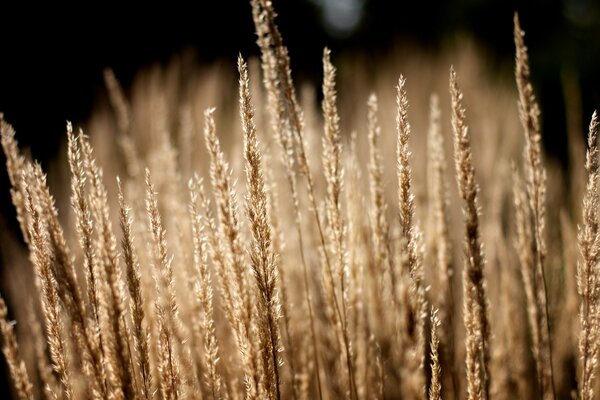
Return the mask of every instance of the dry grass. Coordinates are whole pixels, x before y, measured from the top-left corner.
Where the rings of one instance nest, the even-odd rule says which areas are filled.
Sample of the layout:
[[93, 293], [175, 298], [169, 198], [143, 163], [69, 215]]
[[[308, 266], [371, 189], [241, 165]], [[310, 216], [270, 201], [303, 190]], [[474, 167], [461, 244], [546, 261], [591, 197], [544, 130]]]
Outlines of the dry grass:
[[[600, 333], [600, 252], [598, 119], [593, 114], [585, 165], [568, 175], [585, 193], [568, 198], [560, 169], [543, 154], [538, 105], [534, 96], [523, 33], [515, 16], [516, 85], [514, 90], [484, 75], [474, 53], [458, 49], [455, 55], [403, 64], [400, 79], [393, 61], [385, 62], [376, 78], [359, 62], [335, 68], [328, 48], [323, 53], [322, 107], [317, 106], [312, 84], [296, 92], [288, 53], [276, 24], [271, 1], [251, 0], [261, 62], [238, 60], [238, 102], [235, 108], [233, 74], [210, 69], [181, 86], [177, 67], [144, 75], [127, 96], [110, 70], [104, 75], [114, 113], [97, 113], [89, 124], [89, 137], [67, 125], [67, 172], [52, 179], [56, 202], [41, 167], [19, 150], [12, 127], [2, 120], [1, 137], [11, 184], [11, 195], [27, 248], [24, 255], [14, 248], [4, 292], [19, 324], [11, 323], [5, 302], [0, 296], [0, 334], [16, 398], [173, 399], [430, 399], [593, 398], [598, 391], [597, 369]], [[455, 172], [446, 168], [453, 142]], [[451, 59], [449, 86], [446, 78]]]

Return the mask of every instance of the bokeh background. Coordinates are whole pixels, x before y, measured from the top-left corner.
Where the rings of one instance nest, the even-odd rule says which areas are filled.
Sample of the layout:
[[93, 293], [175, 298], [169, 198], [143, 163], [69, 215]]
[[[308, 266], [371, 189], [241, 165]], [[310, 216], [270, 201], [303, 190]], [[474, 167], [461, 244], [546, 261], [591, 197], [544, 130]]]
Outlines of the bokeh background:
[[[104, 68], [111, 67], [126, 90], [140, 69], [156, 63], [165, 65], [174, 57], [183, 53], [190, 54], [201, 64], [224, 60], [232, 65], [240, 52], [246, 57], [258, 54], [249, 4], [246, 0], [220, 0], [196, 2], [135, 3], [84, 2], [67, 8], [50, 1], [40, 5], [3, 3], [0, 13], [0, 111], [16, 129], [19, 142], [44, 164], [55, 156], [63, 140], [66, 120], [84, 124], [96, 104], [107, 101], [102, 77]], [[542, 107], [544, 141], [549, 154], [567, 165], [566, 131], [585, 133], [585, 125], [593, 109], [600, 107], [600, 0], [538, 0], [524, 1], [490, 0], [274, 0], [280, 28], [291, 55], [294, 73], [317, 83], [320, 79], [322, 48], [328, 45], [336, 55], [351, 56], [358, 53], [376, 60], [399, 48], [410, 47], [433, 53], [468, 37], [485, 52], [487, 66], [512, 85], [513, 57], [513, 12], [519, 12], [530, 52], [533, 82]], [[3, 166], [0, 170], [0, 231], [18, 234], [8, 190], [8, 180]], [[3, 360], [0, 367], [0, 399], [7, 393]], [[568, 118], [565, 109], [578, 106], [585, 118]]]

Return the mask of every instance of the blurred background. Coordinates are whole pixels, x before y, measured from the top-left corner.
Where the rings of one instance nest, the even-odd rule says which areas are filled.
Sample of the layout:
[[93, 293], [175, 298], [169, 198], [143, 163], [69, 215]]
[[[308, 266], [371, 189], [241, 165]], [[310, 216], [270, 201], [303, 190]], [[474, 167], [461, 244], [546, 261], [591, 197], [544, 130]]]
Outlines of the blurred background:
[[[53, 2], [38, 5], [7, 2], [3, 3], [0, 27], [0, 109], [5, 119], [15, 127], [19, 144], [31, 149], [32, 156], [44, 163], [55, 156], [64, 136], [66, 119], [84, 124], [96, 104], [107, 100], [102, 75], [104, 68], [111, 67], [126, 90], [140, 69], [156, 63], [165, 65], [175, 56], [187, 50], [201, 64], [224, 60], [232, 65], [240, 52], [246, 57], [258, 55], [250, 7], [246, 0], [222, 0], [193, 3], [170, 1], [165, 4], [90, 2], [64, 8]], [[418, 48], [425, 52], [434, 53], [467, 37], [485, 52], [488, 67], [512, 85], [514, 48], [513, 41], [513, 13], [518, 10], [530, 52], [532, 77], [542, 108], [544, 141], [548, 152], [566, 165], [568, 159], [566, 132], [584, 134], [593, 109], [600, 108], [600, 0], [548, 0], [544, 1], [468, 0], [391, 1], [379, 0], [273, 0], [279, 14], [278, 23], [291, 54], [293, 70], [297, 77], [320, 81], [322, 48], [329, 45], [335, 55], [361, 54], [375, 59], [401, 47]], [[19, 233], [9, 196], [6, 172], [3, 166], [0, 170], [0, 230]], [[581, 110], [580, 115], [567, 115], [568, 108]], [[0, 394], [5, 393], [6, 381], [0, 381]], [[6, 368], [2, 360], [0, 369]]]
[[[64, 133], [65, 120], [84, 122], [95, 104], [105, 95], [101, 71], [110, 66], [126, 89], [138, 70], [153, 63], [165, 64], [174, 56], [190, 49], [201, 64], [219, 60], [235, 60], [239, 51], [246, 57], [258, 53], [248, 0], [223, 0], [195, 3], [172, 1], [161, 5], [100, 2], [93, 2], [61, 9], [54, 1], [39, 7], [11, 1], [2, 5], [0, 81], [0, 110], [17, 131], [20, 144], [32, 147], [33, 154], [42, 159], [55, 152]], [[387, 1], [383, 0], [274, 0], [279, 25], [291, 54], [294, 74], [320, 80], [322, 47], [329, 46], [336, 55], [351, 52], [360, 52], [375, 56], [403, 46], [416, 46], [432, 52], [467, 35], [487, 52], [490, 66], [510, 78], [513, 66], [512, 16], [515, 10], [519, 12], [531, 55], [532, 75], [543, 110], [546, 142], [553, 151], [563, 148], [555, 145], [566, 130], [563, 95], [565, 79], [580, 93], [585, 116], [598, 105], [600, 97], [600, 2], [596, 0], [532, 0], [526, 1], [472, 0]]]

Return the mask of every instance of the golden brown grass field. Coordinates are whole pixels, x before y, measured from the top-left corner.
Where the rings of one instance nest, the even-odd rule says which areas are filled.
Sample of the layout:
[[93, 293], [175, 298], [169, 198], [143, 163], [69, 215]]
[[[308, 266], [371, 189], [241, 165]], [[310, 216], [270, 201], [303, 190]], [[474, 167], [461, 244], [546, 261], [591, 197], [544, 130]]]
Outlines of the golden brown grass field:
[[261, 59], [239, 59], [237, 69], [218, 66], [191, 71], [182, 62], [143, 72], [127, 94], [109, 69], [104, 75], [112, 109], [99, 108], [84, 131], [68, 122], [66, 147], [49, 175], [19, 147], [10, 121], [1, 120], [1, 138], [12, 189], [11, 195], [27, 250], [20, 252], [16, 237], [4, 240], [3, 247], [9, 256], [2, 295], [12, 304], [11, 317], [0, 297], [0, 338], [13, 385], [9, 392], [18, 399], [501, 399], [592, 399], [600, 393], [597, 369], [600, 335], [600, 161], [597, 114], [585, 116], [590, 122], [587, 144], [573, 136], [568, 145], [574, 167], [565, 171], [546, 157], [541, 143], [540, 112], [532, 86], [525, 36], [514, 15], [515, 81], [510, 87], [486, 73], [478, 51], [470, 45], [432, 57], [422, 56], [383, 59], [374, 75], [366, 60], [340, 60], [342, 74], [336, 75], [335, 56], [323, 50], [323, 82], [294, 85], [289, 57], [270, 0], [250, 0]]

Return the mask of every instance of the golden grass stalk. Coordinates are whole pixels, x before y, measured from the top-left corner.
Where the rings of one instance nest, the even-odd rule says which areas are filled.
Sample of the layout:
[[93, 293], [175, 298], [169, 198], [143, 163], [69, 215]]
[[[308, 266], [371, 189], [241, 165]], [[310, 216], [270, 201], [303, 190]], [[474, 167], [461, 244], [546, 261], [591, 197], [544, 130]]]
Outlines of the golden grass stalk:
[[233, 308], [239, 307], [240, 300], [239, 297], [240, 295], [235, 286], [235, 278], [229, 276], [232, 272], [227, 268], [224, 251], [219, 242], [218, 229], [213, 216], [210, 203], [203, 190], [203, 186], [197, 186], [197, 193], [200, 198], [205, 223], [208, 228], [208, 243], [211, 254], [220, 282], [222, 301], [225, 315], [234, 330], [238, 326], [234, 315], [238, 310]]
[[[348, 303], [347, 281], [348, 269], [345, 241], [346, 226], [342, 216], [341, 205], [341, 195], [343, 188], [343, 170], [341, 164], [341, 133], [339, 123], [339, 117], [336, 104], [337, 98], [335, 86], [335, 69], [331, 63], [330, 52], [326, 47], [323, 54], [323, 70], [324, 74], [323, 91], [324, 136], [323, 141], [323, 160], [325, 179], [327, 186], [326, 209], [328, 224], [328, 233], [334, 269], [328, 261], [326, 278], [328, 282], [330, 295], [333, 300], [335, 313], [337, 317], [345, 353], [344, 355], [348, 377], [348, 384], [351, 400], [357, 397], [348, 326], [348, 320], [346, 311]], [[341, 297], [341, 305], [339, 305], [335, 279], [339, 281]]]
[[5, 356], [17, 395], [19, 399], [26, 400], [33, 399], [33, 388], [26, 368], [25, 363], [21, 357], [14, 329], [14, 322], [8, 321], [8, 311], [3, 297], [0, 294], [0, 336], [2, 339], [2, 350]]
[[245, 397], [253, 398], [258, 395], [259, 388], [258, 365], [258, 356], [252, 347], [251, 339], [253, 310], [246, 274], [244, 252], [242, 247], [237, 209], [237, 198], [231, 180], [229, 167], [224, 158], [216, 132], [213, 114], [215, 109], [206, 109], [205, 114], [205, 128], [204, 132], [207, 148], [210, 158], [210, 177], [216, 204], [219, 223], [218, 232], [215, 227], [212, 231], [212, 246], [213, 256], [220, 265], [221, 278], [225, 300], [225, 305], [229, 308], [230, 320], [243, 363], [245, 378]]
[[[339, 123], [339, 117], [336, 104], [337, 98], [335, 86], [335, 69], [331, 63], [330, 56], [330, 50], [326, 48], [323, 54], [323, 70], [324, 74], [323, 87], [323, 113], [324, 117], [323, 160], [325, 178], [327, 185], [326, 211], [329, 228], [329, 239], [331, 243], [331, 250], [335, 263], [334, 273], [344, 289], [346, 270], [345, 237], [344, 222], [342, 218], [341, 209], [342, 180], [343, 170], [341, 163], [341, 133]], [[342, 290], [342, 296], [344, 296], [344, 290]]]
[[204, 345], [206, 376], [206, 382], [210, 390], [213, 400], [222, 399], [221, 384], [221, 375], [217, 369], [217, 365], [219, 361], [219, 350], [215, 327], [215, 322], [213, 318], [213, 293], [211, 276], [208, 263], [207, 240], [205, 235], [199, 201], [199, 192], [203, 192], [202, 183], [201, 179], [196, 175], [189, 181], [189, 187], [191, 199], [190, 208], [190, 215], [192, 222], [194, 254], [194, 264], [197, 275], [197, 279], [194, 286], [195, 295], [199, 298], [202, 308], [201, 324], [204, 337]]
[[163, 399], [178, 399], [181, 395], [182, 385], [180, 371], [180, 367], [175, 350], [173, 329], [175, 329], [173, 325], [177, 317], [178, 309], [174, 291], [174, 282], [172, 262], [172, 258], [168, 256], [165, 237], [166, 233], [162, 225], [161, 217], [158, 208], [157, 194], [152, 183], [150, 172], [146, 168], [146, 184], [147, 188], [146, 199], [146, 208], [153, 241], [154, 268], [155, 272], [154, 276], [158, 298], [155, 304], [158, 326], [158, 350], [160, 379], [159, 384]]
[[104, 299], [107, 303], [106, 322], [110, 327], [103, 330], [110, 335], [109, 343], [104, 350], [113, 391], [112, 395], [116, 398], [130, 398], [134, 395], [133, 380], [129, 363], [131, 358], [128, 339], [128, 328], [126, 324], [124, 297], [121, 281], [121, 272], [118, 260], [116, 239], [113, 232], [109, 213], [107, 193], [102, 180], [102, 170], [98, 166], [92, 152], [91, 146], [85, 138], [80, 135], [80, 141], [86, 173], [90, 184], [90, 202], [94, 220], [98, 233], [98, 244], [101, 262], [104, 268], [104, 275], [107, 279], [108, 289]]
[[[285, 133], [280, 141], [284, 146], [284, 152], [296, 155], [298, 166], [301, 172], [306, 178], [310, 208], [315, 220], [327, 274], [332, 276], [332, 268], [326, 244], [325, 231], [317, 205], [315, 183], [307, 155], [307, 145], [304, 135], [304, 126], [302, 114], [297, 99], [291, 75], [290, 61], [287, 49], [284, 45], [281, 35], [275, 22], [275, 12], [270, 1], [262, 0], [251, 0], [254, 22], [258, 38], [257, 42], [261, 50], [262, 68], [265, 76], [264, 80], [269, 99], [269, 110], [277, 115], [271, 119], [279, 122], [275, 127], [284, 129], [280, 131]], [[334, 296], [334, 312], [339, 320], [343, 320], [337, 296]], [[349, 344], [346, 339], [344, 344], [348, 354]], [[317, 363], [317, 378], [319, 379], [319, 368]], [[288, 162], [287, 167], [292, 168], [293, 164]], [[320, 397], [322, 392], [318, 381]], [[292, 141], [298, 145], [294, 147]], [[314, 361], [318, 362], [316, 356]]]
[[212, 213], [210, 202], [203, 190], [203, 186], [197, 186], [196, 192], [199, 197], [205, 224], [208, 229], [207, 238], [208, 248], [215, 266], [220, 285], [220, 291], [225, 315], [234, 330], [237, 325], [235, 314], [241, 301], [238, 287], [237, 287], [235, 278], [229, 276], [233, 273], [227, 267], [223, 249], [220, 244], [219, 237], [218, 228]]
[[225, 249], [226, 263], [232, 267], [235, 279], [235, 287], [240, 299], [235, 301], [234, 305], [240, 309], [243, 325], [249, 326], [252, 313], [250, 309], [250, 294], [247, 285], [243, 247], [241, 241], [238, 215], [237, 210], [237, 197], [231, 181], [231, 172], [223, 154], [216, 132], [213, 114], [215, 109], [206, 109], [205, 114], [205, 133], [206, 145], [210, 158], [210, 176], [216, 203], [221, 245]]
[[441, 400], [442, 386], [442, 378], [439, 354], [439, 347], [440, 341], [438, 335], [438, 331], [441, 323], [439, 318], [437, 315], [437, 310], [432, 310], [431, 315], [431, 340], [430, 338], [431, 346], [431, 379], [429, 391], [429, 400]]
[[598, 211], [600, 204], [600, 164], [598, 148], [598, 139], [599, 127], [597, 113], [594, 112], [589, 126], [588, 147], [585, 166], [588, 176], [586, 190], [583, 201], [583, 228], [579, 230], [578, 239], [583, 262], [578, 262], [577, 273], [577, 287], [581, 300], [579, 316], [581, 330], [579, 338], [579, 356], [581, 360], [581, 378], [579, 385], [581, 399], [587, 400], [593, 398], [594, 385], [593, 384], [596, 373], [598, 358], [600, 334], [598, 326], [600, 321], [600, 281], [598, 277], [598, 265], [600, 261], [600, 218]]
[[[191, 261], [190, 255], [182, 250], [182, 243], [188, 239], [186, 220], [187, 215], [185, 203], [175, 199], [182, 195], [181, 188], [181, 181], [177, 168], [175, 158], [175, 152], [165, 132], [161, 132], [159, 148], [163, 168], [160, 171], [158, 181], [162, 183], [163, 195], [162, 212], [166, 213], [167, 219], [160, 218], [161, 242], [159, 246], [159, 253], [154, 252], [155, 266], [162, 265], [161, 271], [157, 271], [158, 283], [158, 297], [163, 298], [172, 346], [175, 351], [173, 357], [176, 362], [180, 377], [180, 396], [185, 397], [189, 396], [197, 379], [196, 365], [192, 359], [191, 348], [188, 344], [190, 333], [186, 326], [182, 323], [176, 291], [177, 272], [181, 270], [180, 266], [189, 265]], [[171, 226], [174, 230], [172, 245], [174, 255], [168, 256], [168, 262], [164, 262], [167, 250], [166, 226]], [[154, 237], [153, 244], [157, 243], [154, 229], [150, 229]], [[183, 313], [188, 310], [184, 306]], [[160, 254], [160, 258], [156, 257]]]
[[25, 158], [20, 154], [18, 145], [15, 139], [15, 132], [12, 126], [4, 121], [3, 113], [0, 113], [0, 140], [6, 159], [6, 167], [11, 187], [10, 191], [12, 202], [15, 207], [17, 217], [25, 243], [28, 243], [28, 227], [27, 216], [25, 208], [24, 190], [21, 186], [21, 176], [25, 163]]
[[137, 355], [137, 364], [139, 369], [140, 381], [138, 388], [140, 396], [145, 399], [150, 399], [152, 396], [152, 379], [149, 355], [149, 334], [148, 329], [144, 324], [145, 315], [144, 306], [144, 302], [141, 285], [140, 267], [136, 252], [133, 235], [132, 228], [133, 221], [130, 215], [130, 209], [126, 204], [121, 185], [121, 181], [117, 178], [118, 188], [118, 196], [120, 212], [120, 225], [122, 233], [122, 237], [121, 246], [126, 267], [126, 271], [127, 285], [131, 301], [130, 306], [130, 311], [132, 322], [132, 334]]
[[[332, 264], [327, 251], [325, 231], [317, 206], [314, 178], [309, 165], [305, 139], [304, 141], [302, 114], [297, 101], [294, 85], [292, 81], [290, 63], [287, 49], [284, 45], [275, 21], [275, 13], [270, 1], [260, 0], [251, 0], [253, 17], [258, 38], [257, 42], [261, 48], [262, 58], [262, 68], [265, 76], [264, 80], [269, 98], [269, 108], [273, 116], [271, 121], [279, 121], [273, 125], [277, 128], [284, 127], [293, 134], [281, 134], [279, 142], [284, 145], [283, 151], [288, 154], [294, 150], [290, 138], [294, 138], [297, 144], [295, 152], [300, 170], [307, 180], [308, 197], [318, 232], [326, 269], [326, 279], [333, 280]], [[333, 299], [334, 315], [340, 322], [346, 354], [350, 354], [350, 344], [346, 334], [345, 321], [342, 314], [337, 296], [334, 291]], [[353, 399], [356, 391], [352, 373], [348, 367], [350, 394]], [[288, 169], [292, 167], [292, 163], [287, 162]], [[319, 381], [319, 393], [321, 394]], [[317, 365], [317, 376], [319, 374]]]
[[414, 197], [411, 186], [410, 152], [408, 146], [411, 131], [407, 116], [408, 110], [408, 104], [404, 77], [400, 76], [397, 87], [396, 103], [397, 107], [396, 123], [397, 135], [397, 146], [396, 150], [397, 162], [398, 196], [400, 235], [400, 270], [396, 271], [398, 287], [393, 291], [400, 291], [397, 298], [403, 308], [399, 335], [400, 345], [404, 354], [403, 364], [405, 392], [412, 398], [425, 398], [425, 336], [426, 302], [423, 284], [422, 256], [420, 246], [419, 229], [414, 219]]
[[531, 290], [534, 294], [535, 304], [530, 301], [528, 307], [537, 307], [537, 319], [529, 322], [537, 328], [532, 328], [533, 338], [533, 349], [538, 375], [538, 382], [542, 391], [544, 399], [549, 400], [555, 398], [553, 376], [546, 282], [544, 275], [544, 262], [546, 254], [545, 235], [545, 220], [546, 172], [542, 164], [541, 131], [539, 120], [540, 113], [530, 80], [530, 74], [527, 50], [523, 39], [524, 33], [520, 27], [518, 15], [514, 15], [514, 38], [516, 50], [516, 61], [515, 74], [519, 97], [519, 114], [525, 137], [525, 145], [524, 168], [525, 172], [528, 204], [531, 210], [531, 234], [534, 238], [531, 242], [533, 277]]
[[487, 399], [489, 391], [489, 374], [488, 365], [490, 357], [490, 330], [484, 271], [485, 261], [480, 235], [478, 195], [479, 188], [475, 180], [475, 171], [472, 158], [470, 134], [467, 127], [465, 111], [462, 106], [462, 93], [459, 89], [455, 71], [451, 67], [450, 74], [450, 91], [452, 103], [452, 125], [454, 133], [454, 146], [455, 162], [459, 192], [463, 202], [462, 206], [465, 228], [464, 263], [463, 278], [464, 314], [466, 354], [467, 389], [469, 400], [482, 399]]
[[51, 271], [52, 262], [48, 244], [47, 232], [39, 211], [40, 204], [38, 199], [34, 197], [36, 181], [35, 183], [34, 169], [40, 169], [39, 165], [34, 166], [28, 165], [23, 173], [22, 180], [22, 186], [25, 191], [25, 201], [26, 211], [30, 218], [28, 227], [32, 254], [31, 254], [38, 278], [41, 284], [42, 308], [46, 324], [46, 336], [49, 347], [49, 351], [54, 371], [58, 376], [62, 385], [64, 397], [69, 400], [73, 398], [73, 391], [70, 368], [67, 364], [62, 319], [56, 282]]
[[101, 300], [100, 292], [97, 288], [100, 273], [94, 245], [91, 209], [86, 192], [86, 176], [79, 144], [81, 137], [77, 138], [74, 136], [71, 123], [67, 123], [68, 148], [68, 158], [71, 174], [71, 205], [76, 215], [76, 229], [80, 245], [83, 252], [83, 260], [87, 291], [87, 301], [90, 306], [91, 318], [86, 318], [87, 325], [85, 342], [91, 356], [91, 362], [96, 382], [95, 390], [98, 396], [105, 396], [107, 391], [103, 347], [103, 338], [100, 327], [99, 310]]
[[[191, 238], [186, 204], [180, 198], [185, 196], [181, 177], [177, 167], [176, 152], [171, 142], [166, 128], [160, 134], [160, 141], [158, 145], [159, 157], [158, 162], [161, 167], [157, 178], [158, 186], [162, 190], [161, 214], [165, 217], [162, 221], [162, 225], [165, 232], [165, 249], [167, 243], [166, 228], [171, 227], [172, 231], [171, 240], [170, 273], [169, 284], [165, 285], [167, 281], [163, 280], [164, 296], [171, 311], [167, 313], [171, 332], [173, 336], [173, 346], [181, 377], [181, 396], [185, 398], [193, 394], [195, 382], [198, 378], [197, 363], [194, 363], [190, 341], [191, 331], [182, 323], [182, 316], [187, 319], [194, 304], [187, 308], [185, 302], [180, 310], [176, 292], [177, 279], [181, 278], [188, 282], [188, 287], [192, 292], [193, 279], [190, 279], [192, 259], [192, 253], [183, 249], [191, 247]], [[194, 321], [197, 316], [193, 315], [190, 319]]]
[[[294, 210], [294, 223], [298, 239], [298, 248], [303, 270], [303, 283], [304, 295], [310, 323], [314, 367], [319, 399], [323, 399], [323, 391], [321, 381], [321, 370], [319, 356], [319, 344], [317, 338], [317, 325], [315, 321], [309, 276], [309, 272], [305, 252], [304, 237], [301, 226], [302, 213], [299, 200], [295, 164], [294, 135], [294, 127], [288, 115], [289, 104], [280, 90], [280, 84], [286, 84], [288, 71], [283, 71], [278, 66], [277, 53], [271, 48], [275, 41], [282, 48], [282, 41], [274, 21], [274, 12], [271, 6], [259, 0], [251, 1], [254, 22], [257, 35], [257, 43], [261, 50], [261, 66], [263, 73], [263, 82], [267, 95], [267, 107], [275, 140], [281, 148], [281, 159], [291, 194]], [[289, 66], [289, 59], [287, 59], [287, 49], [283, 48], [279, 50], [279, 59]], [[298, 118], [296, 128], [300, 126], [302, 120]], [[283, 79], [279, 76], [282, 72], [286, 75]], [[296, 105], [294, 112], [299, 111]]]
[[303, 126], [302, 117], [291, 75], [290, 61], [287, 48], [283, 45], [283, 40], [275, 21], [276, 14], [270, 0], [251, 0], [253, 18], [257, 35], [257, 42], [261, 50], [261, 56], [265, 87], [268, 93], [271, 112], [276, 112], [276, 118], [280, 118], [283, 122], [287, 124], [292, 133], [292, 137], [298, 142], [299, 148], [298, 158], [300, 167], [312, 184], [312, 175], [307, 170], [308, 166], [303, 135]]
[[278, 289], [281, 300], [281, 309], [283, 330], [285, 338], [284, 345], [287, 355], [286, 360], [289, 367], [292, 381], [292, 399], [304, 398], [308, 396], [307, 392], [310, 382], [310, 376], [314, 367], [309, 362], [305, 364], [297, 358], [305, 356], [297, 349], [310, 348], [310, 340], [312, 335], [306, 336], [298, 340], [293, 336], [294, 332], [302, 330], [295, 326], [298, 320], [292, 320], [293, 312], [295, 305], [292, 300], [293, 286], [285, 264], [281, 257], [286, 248], [286, 241], [282, 224], [280, 218], [280, 199], [275, 179], [271, 155], [266, 148], [263, 148], [263, 170], [265, 174], [265, 187], [271, 227], [273, 234], [273, 251], [280, 256], [277, 263], [278, 271]]
[[[251, 0], [254, 21], [262, 56], [262, 68], [265, 75], [264, 83], [269, 97], [269, 107], [271, 112], [277, 114], [271, 119], [279, 122], [273, 125], [275, 129], [283, 128], [284, 135], [280, 135], [280, 142], [284, 144], [283, 152], [296, 155], [299, 169], [306, 178], [310, 207], [314, 217], [319, 235], [320, 244], [323, 249], [327, 249], [324, 225], [319, 214], [316, 197], [315, 180], [309, 165], [307, 154], [307, 144], [304, 137], [304, 125], [291, 74], [290, 60], [287, 49], [284, 45], [281, 35], [275, 22], [275, 12], [270, 1], [262, 0]], [[326, 267], [328, 271], [332, 269], [328, 251], [323, 251]], [[337, 315], [341, 320], [341, 312], [336, 304]], [[287, 168], [293, 168], [294, 162], [287, 162]], [[298, 146], [293, 146], [294, 139]], [[332, 272], [327, 272], [332, 276]]]
[[[254, 21], [262, 56], [262, 67], [265, 74], [265, 85], [270, 99], [276, 99], [269, 102], [271, 112], [277, 112], [277, 116], [271, 119], [280, 120], [276, 128], [287, 128], [283, 132], [289, 131], [283, 138], [286, 144], [283, 152], [291, 152], [296, 155], [298, 167], [306, 179], [310, 206], [315, 220], [326, 268], [326, 274], [333, 275], [329, 254], [325, 250], [327, 246], [324, 226], [320, 216], [316, 198], [315, 180], [309, 165], [307, 154], [307, 144], [304, 138], [304, 127], [302, 115], [297, 99], [291, 75], [291, 70], [289, 56], [275, 21], [275, 12], [270, 1], [264, 0], [251, 0]], [[334, 296], [334, 309], [338, 319], [343, 320], [337, 296]], [[294, 164], [287, 162], [288, 168], [292, 168]], [[293, 147], [292, 140], [296, 140], [297, 146]], [[277, 107], [272, 107], [273, 102]]]
[[246, 171], [248, 194], [246, 198], [246, 212], [249, 220], [253, 238], [253, 244], [250, 251], [251, 264], [258, 291], [258, 313], [261, 318], [259, 330], [259, 338], [263, 352], [263, 360], [269, 392], [269, 398], [280, 399], [281, 395], [280, 384], [280, 368], [282, 348], [278, 323], [280, 316], [280, 304], [277, 292], [278, 276], [277, 272], [276, 259], [272, 246], [272, 229], [269, 223], [269, 218], [267, 208], [267, 198], [261, 158], [254, 119], [254, 112], [251, 100], [247, 66], [240, 55], [238, 59], [240, 112], [244, 134], [244, 154], [246, 162]]
[[415, 265], [415, 256], [410, 249], [410, 245], [413, 239], [414, 196], [411, 190], [411, 171], [409, 163], [410, 152], [408, 148], [408, 143], [410, 135], [410, 125], [407, 118], [408, 108], [408, 103], [405, 86], [406, 81], [404, 77], [400, 76], [397, 87], [397, 95], [396, 99], [398, 110], [396, 117], [397, 139], [397, 160], [398, 197], [401, 238], [406, 244], [408, 257], [403, 257], [405, 261], [402, 265], [402, 272], [408, 271], [412, 276]]
[[65, 306], [74, 311], [73, 322], [76, 326], [76, 331], [84, 331], [86, 317], [85, 316], [85, 309], [77, 276], [73, 257], [65, 238], [64, 232], [58, 218], [58, 212], [54, 203], [54, 199], [49, 190], [46, 179], [41, 170], [37, 169], [34, 172], [38, 183], [37, 194], [42, 205], [43, 213], [48, 232], [50, 245], [52, 249], [54, 258], [53, 273], [60, 289], [58, 294]]
[[97, 289], [98, 269], [93, 239], [93, 225], [91, 211], [86, 192], [86, 175], [81, 155], [80, 147], [78, 143], [81, 137], [74, 137], [72, 126], [69, 122], [67, 125], [68, 145], [68, 156], [71, 172], [71, 186], [72, 190], [71, 203], [76, 215], [76, 224], [80, 245], [84, 254], [84, 269], [86, 273], [87, 295], [88, 301], [90, 302], [93, 321], [98, 335], [100, 294]]

